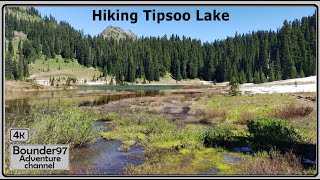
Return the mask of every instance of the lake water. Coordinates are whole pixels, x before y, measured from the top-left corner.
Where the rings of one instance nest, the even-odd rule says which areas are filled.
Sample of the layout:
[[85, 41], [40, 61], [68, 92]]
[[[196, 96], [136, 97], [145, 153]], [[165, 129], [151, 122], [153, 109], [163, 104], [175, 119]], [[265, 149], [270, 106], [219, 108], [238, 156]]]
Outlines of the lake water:
[[[178, 89], [183, 87], [180, 85], [129, 85], [127, 86], [80, 86], [79, 88], [71, 90], [44, 91], [24, 92], [7, 92], [5, 95], [5, 113], [6, 125], [10, 124], [12, 121], [16, 121], [22, 118], [28, 112], [31, 107], [35, 105], [44, 107], [48, 107], [51, 105], [61, 104], [71, 102], [78, 104], [79, 106], [86, 105], [97, 105], [106, 104], [110, 102], [128, 98], [131, 98], [149, 96], [164, 95], [165, 92], [162, 90]], [[5, 128], [9, 128], [8, 126]]]
[[[80, 106], [97, 105], [106, 104], [113, 101], [129, 98], [148, 96], [160, 96], [165, 94], [164, 90], [177, 89], [183, 86], [172, 85], [168, 86], [160, 85], [139, 85], [137, 86], [83, 86], [73, 90], [46, 91], [34, 92], [16, 92], [6, 93], [5, 104], [5, 119], [6, 129], [10, 128], [11, 124], [20, 120], [30, 109], [34, 105], [49, 107], [52, 105], [61, 104], [68, 102], [73, 102]], [[99, 139], [94, 143], [85, 147], [72, 149], [70, 155], [70, 174], [105, 174], [112, 175], [121, 174], [126, 165], [130, 163], [135, 165], [143, 163], [143, 150], [140, 148], [134, 148], [129, 152], [119, 152], [117, 149], [123, 144], [119, 141], [110, 141], [103, 139]], [[96, 126], [103, 126], [105, 131], [109, 130], [105, 123], [97, 121]]]

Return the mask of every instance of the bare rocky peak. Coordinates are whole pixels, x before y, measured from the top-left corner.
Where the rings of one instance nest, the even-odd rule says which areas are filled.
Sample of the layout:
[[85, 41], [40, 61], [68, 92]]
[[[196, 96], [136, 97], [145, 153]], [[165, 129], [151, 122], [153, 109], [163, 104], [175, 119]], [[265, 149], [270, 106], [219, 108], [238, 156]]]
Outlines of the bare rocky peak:
[[108, 38], [113, 38], [117, 39], [130, 38], [136, 40], [137, 38], [137, 36], [130, 30], [123, 30], [122, 28], [113, 26], [108, 26], [101, 34], [103, 37]]

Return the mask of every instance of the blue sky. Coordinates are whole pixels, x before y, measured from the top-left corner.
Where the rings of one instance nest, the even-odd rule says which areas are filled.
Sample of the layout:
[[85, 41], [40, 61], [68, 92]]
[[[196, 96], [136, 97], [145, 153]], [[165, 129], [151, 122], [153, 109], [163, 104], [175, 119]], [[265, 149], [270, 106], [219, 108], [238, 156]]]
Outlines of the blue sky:
[[[59, 21], [63, 20], [69, 22], [72, 26], [78, 30], [83, 30], [85, 34], [96, 35], [100, 33], [109, 25], [118, 26], [126, 30], [130, 30], [139, 36], [159, 36], [175, 34], [182, 35], [193, 38], [199, 39], [204, 42], [207, 41], [211, 42], [217, 39], [224, 39], [229, 36], [234, 36], [236, 31], [238, 34], [247, 33], [256, 30], [276, 30], [281, 27], [285, 19], [291, 21], [302, 17], [311, 15], [315, 12], [316, 8], [312, 6], [240, 6], [183, 6], [175, 7], [171, 6], [158, 8], [157, 6], [127, 6], [114, 6], [110, 7], [106, 6], [92, 7], [57, 7], [51, 6], [49, 7], [37, 7], [42, 16], [51, 14], [54, 17]], [[134, 24], [130, 23], [130, 21], [93, 21], [93, 10], [105, 10], [110, 9], [115, 12], [118, 8], [120, 12], [138, 12], [138, 22]], [[158, 12], [189, 12], [192, 18], [188, 21], [163, 21], [159, 24], [154, 21], [145, 21], [145, 15], [143, 12], [144, 9], [154, 9]], [[211, 12], [215, 9], [219, 12], [228, 12], [230, 21], [196, 21], [196, 10], [199, 10], [203, 14], [206, 12]]]

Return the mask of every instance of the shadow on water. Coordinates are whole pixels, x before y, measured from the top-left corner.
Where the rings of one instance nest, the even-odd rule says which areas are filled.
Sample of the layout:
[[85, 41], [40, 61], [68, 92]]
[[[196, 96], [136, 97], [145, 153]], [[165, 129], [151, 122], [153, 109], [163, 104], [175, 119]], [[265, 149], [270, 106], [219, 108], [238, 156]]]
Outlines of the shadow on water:
[[[96, 142], [85, 147], [77, 148], [71, 150], [70, 165], [70, 169], [72, 174], [104, 174], [113, 175], [122, 174], [123, 169], [129, 164], [138, 165], [144, 163], [143, 156], [144, 154], [142, 149], [138, 147], [132, 149], [128, 152], [119, 152], [118, 149], [123, 143], [120, 141], [112, 141], [104, 139], [100, 139], [96, 141]], [[100, 129], [105, 132], [111, 129], [106, 125], [105, 121], [96, 121], [96, 127]]]
[[316, 154], [317, 149], [316, 148], [316, 144], [299, 144], [297, 150], [297, 154], [302, 157], [301, 162], [304, 167], [304, 168], [308, 168], [312, 167], [316, 165]]
[[104, 95], [96, 99], [92, 100], [90, 100], [79, 103], [79, 107], [82, 106], [97, 106], [105, 104], [107, 104], [113, 101], [117, 101], [123, 99], [133, 98], [144, 97], [153, 97], [159, 95], [164, 95], [164, 92], [161, 92], [157, 90], [147, 90], [149, 91], [138, 92], [131, 94], [110, 95]]
[[122, 86], [116, 85], [110, 86], [110, 85], [108, 86], [79, 86], [78, 89], [83, 90], [115, 90], [119, 91], [123, 90], [130, 91], [137, 91], [141, 90], [146, 91], [153, 91], [166, 90], [175, 89], [179, 89], [183, 87], [183, 85], [126, 85]]
[[89, 147], [84, 147], [72, 150], [71, 153], [72, 155], [70, 165], [72, 170], [74, 174], [105, 174], [112, 175], [121, 174], [126, 165], [129, 164], [138, 165], [143, 163], [143, 152], [141, 148], [134, 148], [129, 152], [120, 152], [116, 150], [123, 144], [119, 141], [109, 141], [104, 139], [100, 139], [93, 144], [88, 146]]

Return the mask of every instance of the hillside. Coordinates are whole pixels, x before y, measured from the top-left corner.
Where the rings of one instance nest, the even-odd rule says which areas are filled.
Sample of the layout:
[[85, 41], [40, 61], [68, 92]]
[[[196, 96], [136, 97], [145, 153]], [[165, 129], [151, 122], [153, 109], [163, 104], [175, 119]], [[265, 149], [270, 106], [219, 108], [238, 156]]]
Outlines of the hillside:
[[35, 9], [27, 7], [10, 7], [5, 8], [6, 13], [11, 14], [15, 16], [19, 19], [34, 21], [42, 21], [42, 19], [41, 17]]
[[63, 59], [60, 54], [53, 59], [43, 60], [42, 61], [39, 57], [35, 62], [30, 64], [29, 67], [30, 78], [36, 80], [50, 80], [51, 78], [60, 79], [60, 83], [59, 84], [61, 85], [66, 83], [65, 81], [69, 78], [74, 78], [78, 80], [78, 82], [86, 82], [93, 81], [93, 79], [97, 80], [102, 74], [98, 69], [94, 68], [89, 68], [81, 65], [74, 59]]
[[[42, 22], [16, 18], [18, 17], [9, 12], [6, 16], [6, 36], [8, 48], [6, 54], [6, 79], [22, 79], [30, 76], [27, 64], [34, 63], [39, 56], [45, 61], [59, 57], [63, 59], [76, 59], [79, 65], [88, 68], [93, 67], [100, 70], [104, 77], [113, 77], [116, 82], [128, 82], [133, 83], [142, 79], [148, 82], [158, 82], [168, 73], [177, 82], [190, 79], [199, 79], [207, 81], [224, 82], [233, 80], [239, 83], [253, 83], [257, 84], [274, 81], [312, 76], [316, 75], [316, 14], [291, 21], [285, 20], [282, 26], [276, 31], [270, 31], [260, 30], [245, 34], [237, 34], [233, 37], [206, 43], [187, 37], [181, 38], [177, 35], [158, 37], [143, 37], [137, 38], [133, 33], [114, 26], [108, 26], [99, 36], [92, 36], [75, 29], [67, 22], [58, 22], [51, 16], [42, 18]], [[28, 39], [15, 53], [13, 49], [15, 31], [25, 33]], [[39, 17], [38, 11], [31, 7], [27, 12], [31, 16]], [[17, 15], [21, 10], [12, 9], [12, 12], [17, 11]], [[58, 72], [70, 75], [70, 72]], [[53, 74], [49, 73], [43, 76], [47, 77]]]

